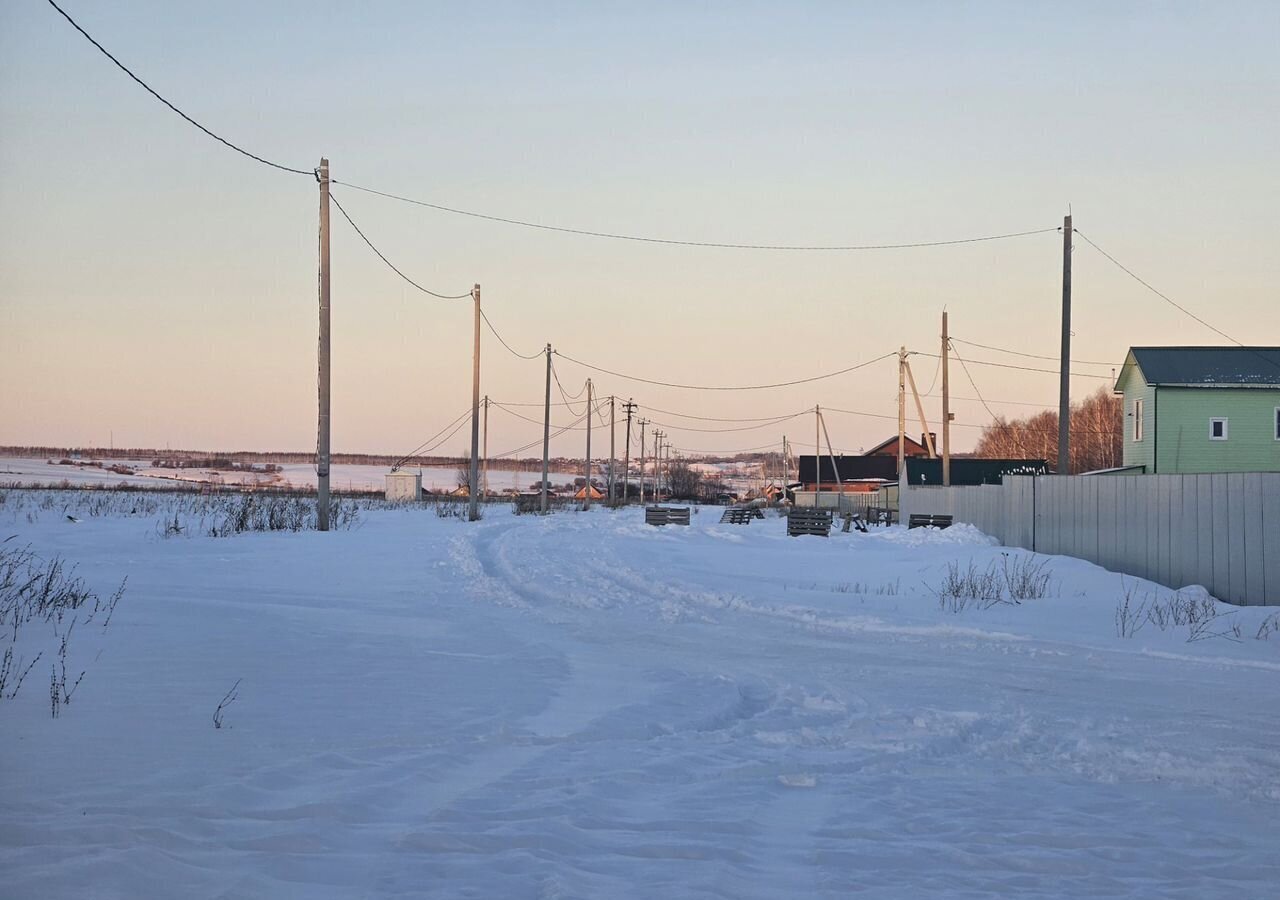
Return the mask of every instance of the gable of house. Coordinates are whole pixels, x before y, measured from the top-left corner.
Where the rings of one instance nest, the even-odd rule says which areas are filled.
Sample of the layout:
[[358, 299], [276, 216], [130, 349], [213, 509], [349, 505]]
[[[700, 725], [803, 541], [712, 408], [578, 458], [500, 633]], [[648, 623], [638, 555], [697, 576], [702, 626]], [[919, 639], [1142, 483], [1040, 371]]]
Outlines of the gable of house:
[[1280, 347], [1135, 347], [1130, 350], [1114, 388], [1124, 396], [1124, 430], [1123, 461], [1126, 466], [1142, 465], [1147, 473], [1179, 474], [1229, 472], [1280, 471]]

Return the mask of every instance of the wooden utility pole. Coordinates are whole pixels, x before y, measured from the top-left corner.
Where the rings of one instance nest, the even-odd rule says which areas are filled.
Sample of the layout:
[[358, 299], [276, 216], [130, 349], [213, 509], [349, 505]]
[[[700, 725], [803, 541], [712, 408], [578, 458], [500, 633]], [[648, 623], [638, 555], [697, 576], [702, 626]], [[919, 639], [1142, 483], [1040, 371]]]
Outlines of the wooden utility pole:
[[899, 373], [898, 400], [898, 441], [897, 464], [900, 482], [902, 478], [905, 465], [905, 418], [906, 414], [905, 397], [905, 389], [906, 351], [903, 345], [898, 353], [899, 361], [898, 369]]
[[949, 377], [949, 337], [948, 314], [945, 310], [942, 314], [941, 380], [942, 400], [942, 478], [944, 486], [950, 486], [950, 428], [952, 417], [950, 410]]
[[483, 492], [487, 497], [489, 490], [489, 460], [487, 452], [487, 426], [490, 400], [486, 394], [483, 401], [483, 433], [482, 442], [483, 464], [482, 487]]
[[329, 164], [327, 158], [321, 158], [317, 174], [320, 190], [319, 231], [319, 325], [318, 358], [318, 423], [316, 468], [318, 488], [317, 527], [318, 531], [328, 531], [330, 526], [330, 439], [331, 435], [330, 404], [331, 363], [330, 356], [330, 309], [331, 305], [330, 282], [330, 220], [329, 211], [330, 185]]
[[821, 426], [820, 417], [820, 408], [815, 404], [815, 499], [814, 504], [815, 508], [820, 508], [821, 478], [820, 445], [820, 430]]
[[662, 479], [660, 454], [661, 456], [661, 440], [664, 434], [661, 430], [654, 429], [653, 435], [654, 439], [653, 453], [654, 459], [654, 484], [652, 492], [653, 499], [655, 503], [661, 501], [661, 487]]
[[479, 468], [480, 368], [481, 305], [481, 292], [479, 284], [474, 284], [472, 294], [474, 305], [473, 352], [473, 389], [471, 435], [471, 452], [468, 495], [469, 503], [469, 521], [475, 521], [479, 519], [478, 504], [481, 490], [479, 480]]
[[610, 417], [610, 454], [607, 472], [607, 502], [611, 509], [615, 504], [615, 430], [616, 420], [615, 397], [611, 394], [609, 399]]
[[549, 476], [549, 442], [552, 367], [552, 348], [549, 342], [545, 347], [546, 363], [546, 376], [545, 387], [542, 477], [540, 492], [540, 512], [545, 515], [549, 510], [548, 480]]
[[632, 415], [636, 405], [629, 399], [623, 406], [626, 413], [626, 423], [624, 447], [624, 487], [622, 503], [629, 506], [629, 461]]
[[589, 377], [586, 381], [586, 404], [587, 414], [585, 472], [584, 499], [583, 510], [590, 509], [591, 497], [591, 444], [592, 422], [594, 415], [592, 403], [592, 382]]
[[930, 459], [937, 458], [934, 443], [930, 434], [923, 408], [922, 401], [915, 384], [913, 372], [908, 361], [906, 367], [906, 373], [917, 410], [922, 430], [922, 437]]
[[842, 482], [838, 467], [838, 463], [834, 454], [833, 448], [825, 424], [825, 419], [819, 411], [819, 420], [828, 451], [833, 467], [833, 473], [836, 481], [837, 499], [837, 506], [843, 494]]
[[1063, 233], [1064, 237], [1063, 252], [1062, 306], [1059, 415], [1059, 430], [1057, 474], [1069, 475], [1070, 386], [1071, 298], [1072, 217], [1064, 216]]
[[639, 419], [638, 423], [640, 427], [640, 483], [639, 498], [642, 506], [645, 502], [645, 452], [646, 448], [645, 429], [648, 420], [643, 419]]

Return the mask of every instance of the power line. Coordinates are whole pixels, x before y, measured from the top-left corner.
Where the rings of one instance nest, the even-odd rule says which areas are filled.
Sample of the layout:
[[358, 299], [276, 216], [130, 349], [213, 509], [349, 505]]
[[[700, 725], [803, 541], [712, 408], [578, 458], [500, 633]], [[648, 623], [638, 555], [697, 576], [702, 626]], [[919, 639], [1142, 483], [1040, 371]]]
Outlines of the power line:
[[[656, 412], [667, 415], [703, 421], [726, 422], [764, 422], [773, 421], [784, 417], [784, 415], [763, 417], [715, 417], [686, 414], [658, 408], [646, 404], [642, 407], [648, 411]], [[813, 410], [805, 410], [806, 413]]]
[[687, 448], [672, 448], [682, 453], [695, 454], [705, 456], [729, 456], [772, 449], [780, 446], [782, 441], [776, 441], [768, 444], [750, 448], [745, 448], [734, 450], [703, 450]]
[[1140, 284], [1169, 304], [1212, 331], [1235, 344], [1244, 347], [1242, 343], [1209, 323], [1178, 303], [1143, 279], [1094, 242], [1086, 235], [1077, 229], [1073, 229], [1074, 233], [1078, 235], [1116, 266]]
[[751, 425], [726, 428], [702, 428], [670, 424], [656, 420], [649, 420], [654, 424], [667, 428], [692, 432], [711, 433], [719, 433], [738, 432], [754, 430], [779, 424], [813, 412], [810, 410], [804, 410], [793, 414]]
[[156, 99], [187, 122], [205, 134], [229, 148], [253, 160], [273, 168], [290, 173], [305, 175], [316, 175], [315, 170], [298, 169], [282, 165], [257, 155], [237, 145], [215, 133], [188, 115], [156, 91], [125, 65], [93, 37], [53, 0], [46, 1], [87, 40], [121, 70]]
[[[512, 450], [489, 457], [491, 459], [496, 459], [501, 458], [519, 453], [541, 444], [543, 439], [540, 437], [525, 445]], [[549, 435], [549, 439], [557, 437], [569, 430], [573, 429], [584, 421], [587, 416], [583, 415], [570, 425], [564, 426]]]
[[[519, 358], [527, 360], [535, 359], [542, 356], [545, 351], [541, 350], [529, 355], [522, 354], [513, 349], [505, 340], [492, 324], [483, 309], [481, 309], [481, 316], [485, 323], [493, 334], [503, 346], [513, 355]], [[543, 405], [539, 403], [529, 405]]]
[[[1060, 356], [1052, 356], [1033, 354], [1001, 347], [977, 343], [952, 337], [949, 339], [954, 343], [960, 343], [979, 348], [1029, 358], [1056, 362], [1060, 361]], [[1111, 366], [1116, 367], [1118, 363], [1112, 362], [1090, 361], [1084, 360], [1070, 359], [1069, 363], [1089, 365]]]
[[[1057, 375], [1059, 371], [1055, 369], [1038, 368], [980, 360], [970, 360], [971, 364], [1025, 371], [1038, 372]], [[1110, 375], [1099, 375], [1090, 373], [1072, 372], [1070, 377], [1092, 378], [1113, 381]], [[912, 354], [930, 357], [935, 357], [939, 355], [922, 351], [911, 351]]]
[[900, 243], [845, 245], [798, 245], [697, 241], [635, 235], [545, 224], [459, 209], [378, 190], [351, 183], [334, 180], [333, 183], [386, 198], [451, 214], [535, 229], [576, 235], [635, 242], [705, 248], [774, 251], [869, 251], [937, 247], [991, 241], [1056, 232], [1057, 227], [1030, 230], [957, 239]]
[[994, 421], [998, 417], [982, 397], [980, 390], [977, 386], [965, 360], [959, 354], [953, 345], [951, 348], [957, 359], [961, 364], [975, 392], [983, 406]]
[[407, 276], [386, 257], [370, 240], [354, 221], [331, 191], [329, 197], [350, 225], [376, 255], [394, 272], [403, 280], [418, 290], [440, 300], [457, 300], [468, 299], [473, 296], [471, 292], [460, 295], [444, 295], [426, 288]]
[[[527, 416], [508, 408], [503, 404], [490, 400], [491, 406], [495, 407], [517, 418], [530, 423], [541, 426], [544, 422], [540, 419], [535, 419]], [[552, 423], [552, 428], [560, 428], [564, 430], [586, 430], [575, 425], [560, 426]], [[577, 421], [582, 421], [584, 416]]]
[[[457, 428], [438, 443], [433, 443], [442, 434], [454, 425], [462, 422], [472, 412], [469, 407], [462, 414], [431, 437], [424, 441], [413, 450], [399, 459], [392, 467], [393, 471], [397, 469], [405, 462], [421, 452], [429, 452], [437, 447], [455, 433]], [[433, 444], [429, 449], [428, 444]]]
[[621, 373], [580, 361], [558, 351], [553, 351], [555, 355], [589, 369], [620, 378], [659, 386], [683, 389], [711, 391], [737, 391], [758, 390], [785, 387], [814, 382], [842, 375], [870, 365], [896, 355], [896, 353], [889, 353], [841, 370], [816, 376], [780, 383], [742, 386], [706, 386], [664, 382]]

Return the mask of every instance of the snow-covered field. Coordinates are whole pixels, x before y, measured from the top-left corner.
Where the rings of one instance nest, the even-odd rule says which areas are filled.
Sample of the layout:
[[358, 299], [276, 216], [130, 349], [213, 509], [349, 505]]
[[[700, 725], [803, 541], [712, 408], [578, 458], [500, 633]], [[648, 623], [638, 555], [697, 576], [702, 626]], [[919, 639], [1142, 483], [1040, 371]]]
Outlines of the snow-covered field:
[[[4, 897], [720, 897], [1270, 897], [1280, 895], [1280, 636], [1254, 637], [1272, 610], [1223, 608], [1215, 636], [1188, 642], [1189, 628], [1148, 625], [1131, 638], [1116, 636], [1115, 613], [1123, 593], [1167, 602], [1174, 592], [1067, 558], [1044, 558], [1049, 597], [949, 613], [934, 595], [952, 564], [984, 570], [1024, 560], [966, 527], [787, 539], [781, 519], [719, 526], [717, 510], [701, 510], [690, 527], [646, 528], [639, 509], [515, 517], [500, 506], [472, 525], [418, 508], [365, 510], [352, 531], [161, 537], [164, 514], [65, 517], [62, 508], [38, 509], [12, 491], [0, 509], [0, 542], [66, 558], [103, 595], [128, 576], [127, 590], [108, 628], [78, 625], [71, 652], [87, 673], [71, 705], [54, 721], [43, 664], [15, 699], [0, 701], [0, 892]], [[239, 678], [238, 695], [215, 730], [214, 708]]]
[[[64, 465], [44, 459], [0, 456], [0, 483], [43, 486], [60, 484], [64, 479], [73, 485], [102, 487], [123, 484], [156, 488], [163, 488], [172, 481], [228, 485], [293, 487], [303, 489], [316, 487], [317, 479], [314, 466], [308, 463], [285, 463], [277, 474], [190, 468], [153, 468], [150, 460], [105, 460], [104, 466], [119, 463], [136, 470], [131, 474], [117, 474], [102, 468], [85, 465]], [[388, 466], [334, 464], [331, 468], [331, 485], [338, 490], [380, 491], [384, 489]], [[524, 490], [541, 480], [541, 472], [494, 471], [490, 471], [489, 490], [500, 492], [510, 489]], [[424, 490], [447, 491], [457, 487], [457, 466], [439, 467], [409, 467], [407, 471], [422, 472]], [[551, 472], [548, 477], [554, 485], [570, 483], [582, 473]]]

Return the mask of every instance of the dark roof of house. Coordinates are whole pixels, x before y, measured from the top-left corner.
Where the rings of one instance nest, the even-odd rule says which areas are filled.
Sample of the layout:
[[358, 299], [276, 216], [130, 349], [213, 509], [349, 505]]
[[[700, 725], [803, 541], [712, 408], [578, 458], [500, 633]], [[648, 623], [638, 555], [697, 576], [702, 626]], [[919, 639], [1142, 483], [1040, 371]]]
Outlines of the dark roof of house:
[[[837, 481], [836, 472], [838, 468], [840, 482], [844, 482], [874, 479], [896, 481], [898, 477], [896, 456], [855, 456], [837, 455], [833, 467], [831, 456], [823, 455], [820, 459], [821, 481], [825, 484], [834, 485]], [[800, 482], [811, 485], [817, 481], [815, 474], [819, 471], [813, 455], [799, 455], [798, 460], [798, 477]]]
[[[896, 449], [898, 437], [895, 435], [878, 444], [865, 450], [862, 455], [877, 455], [881, 451], [891, 449], [892, 455], [896, 455]], [[924, 442], [925, 437], [922, 433], [919, 440], [907, 435], [904, 440], [906, 453], [915, 453], [920, 454], [927, 453], [927, 448]], [[936, 446], [936, 435], [930, 432], [930, 437], [935, 438]]]
[[[950, 481], [953, 486], [969, 486], [985, 484], [1001, 484], [1004, 475], [1044, 475], [1050, 473], [1045, 460], [1019, 459], [951, 458]], [[942, 485], [942, 460], [933, 458], [906, 458], [908, 483], [912, 485]]]
[[1228, 386], [1280, 386], [1280, 347], [1249, 347], [1197, 346], [1193, 347], [1131, 347], [1130, 352], [1148, 385]]
[[[1005, 474], [1049, 474], [1045, 460], [957, 458], [951, 459], [951, 484], [959, 485], [999, 484]], [[892, 482], [899, 481], [895, 456], [843, 456], [837, 455], [836, 464], [842, 482], [876, 479]], [[941, 485], [941, 458], [906, 457], [908, 483], [914, 485]], [[815, 484], [815, 457], [801, 455], [798, 460], [799, 478], [805, 484]], [[824, 455], [821, 459], [822, 483], [830, 485], [836, 484], [835, 470], [830, 457]]]

